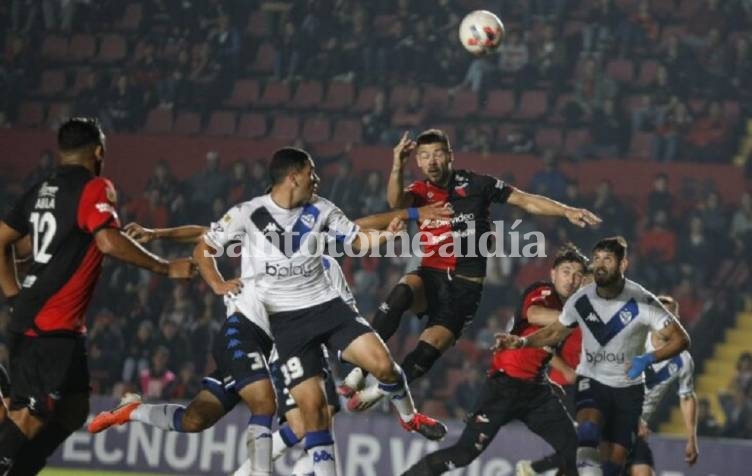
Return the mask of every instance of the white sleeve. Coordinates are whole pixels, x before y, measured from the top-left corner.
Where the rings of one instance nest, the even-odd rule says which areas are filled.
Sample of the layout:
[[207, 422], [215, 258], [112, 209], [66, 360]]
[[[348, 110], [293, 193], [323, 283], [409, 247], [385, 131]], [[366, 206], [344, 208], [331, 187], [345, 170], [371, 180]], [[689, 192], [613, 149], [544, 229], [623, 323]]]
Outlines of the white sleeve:
[[678, 323], [675, 318], [655, 296], [651, 294], [648, 294], [647, 301], [643, 304], [647, 312], [641, 314], [653, 331], [659, 332], [673, 323]]
[[559, 322], [563, 325], [570, 328], [576, 326], [578, 323], [577, 317], [578, 315], [577, 311], [574, 306], [574, 300], [569, 298], [565, 304], [562, 311], [559, 316]]
[[344, 302], [353, 309], [357, 309], [355, 298], [344, 276], [342, 269], [336, 260], [328, 256], [323, 257], [326, 272], [329, 280], [332, 286], [338, 293]]
[[687, 352], [686, 355], [685, 362], [680, 372], [679, 378], [678, 395], [681, 397], [693, 394], [694, 392], [694, 362], [691, 356]]
[[360, 228], [352, 221], [337, 207], [332, 204], [332, 208], [326, 217], [324, 224], [332, 236], [338, 241], [347, 244], [351, 243], [355, 238]]
[[240, 206], [235, 206], [228, 211], [220, 220], [211, 223], [209, 231], [205, 235], [205, 241], [209, 244], [221, 247], [232, 241], [236, 241], [242, 238], [246, 232]]

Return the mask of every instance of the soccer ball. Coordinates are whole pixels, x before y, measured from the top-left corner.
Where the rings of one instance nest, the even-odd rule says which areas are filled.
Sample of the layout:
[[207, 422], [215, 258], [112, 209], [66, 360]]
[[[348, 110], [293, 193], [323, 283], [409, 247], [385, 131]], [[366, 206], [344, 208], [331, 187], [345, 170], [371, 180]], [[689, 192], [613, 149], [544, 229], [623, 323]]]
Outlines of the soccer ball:
[[494, 52], [499, 46], [504, 36], [505, 32], [503, 24], [498, 16], [487, 10], [476, 10], [466, 15], [462, 21], [459, 28], [459, 38], [463, 46], [471, 53], [477, 55], [482, 55]]

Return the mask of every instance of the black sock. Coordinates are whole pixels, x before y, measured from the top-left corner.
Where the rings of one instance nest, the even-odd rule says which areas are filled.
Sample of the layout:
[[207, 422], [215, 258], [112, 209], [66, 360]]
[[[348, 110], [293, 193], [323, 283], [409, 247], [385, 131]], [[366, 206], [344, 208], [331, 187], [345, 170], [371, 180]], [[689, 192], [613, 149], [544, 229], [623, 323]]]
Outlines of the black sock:
[[441, 355], [441, 351], [429, 344], [423, 341], [419, 341], [415, 349], [406, 356], [402, 364], [402, 368], [409, 383], [426, 374]]
[[18, 426], [7, 416], [0, 424], [0, 474], [3, 474], [11, 468], [17, 454], [28, 441], [28, 439]]
[[561, 461], [556, 454], [552, 454], [544, 457], [538, 460], [531, 463], [532, 469], [538, 473], [542, 473], [554, 469], [559, 468]]
[[15, 462], [8, 476], [32, 476], [38, 474], [45, 466], [47, 462], [47, 458], [52, 455], [57, 448], [70, 436], [71, 432], [63, 427], [56, 421], [51, 421], [42, 429], [40, 433], [26, 443], [17, 454], [15, 458]]
[[413, 294], [412, 290], [407, 284], [399, 283], [392, 290], [387, 298], [379, 307], [372, 319], [371, 326], [385, 342], [395, 334], [399, 326], [402, 315], [411, 307], [413, 300]]

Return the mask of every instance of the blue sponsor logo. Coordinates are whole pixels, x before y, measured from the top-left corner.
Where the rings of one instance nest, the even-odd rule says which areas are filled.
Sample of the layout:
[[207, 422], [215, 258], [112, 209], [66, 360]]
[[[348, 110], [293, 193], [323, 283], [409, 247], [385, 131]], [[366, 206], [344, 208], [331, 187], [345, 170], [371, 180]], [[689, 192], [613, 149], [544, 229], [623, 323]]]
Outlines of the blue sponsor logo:
[[315, 451], [313, 454], [313, 460], [314, 464], [329, 461], [334, 461], [334, 456], [329, 452], [325, 450], [321, 450], [319, 451]]

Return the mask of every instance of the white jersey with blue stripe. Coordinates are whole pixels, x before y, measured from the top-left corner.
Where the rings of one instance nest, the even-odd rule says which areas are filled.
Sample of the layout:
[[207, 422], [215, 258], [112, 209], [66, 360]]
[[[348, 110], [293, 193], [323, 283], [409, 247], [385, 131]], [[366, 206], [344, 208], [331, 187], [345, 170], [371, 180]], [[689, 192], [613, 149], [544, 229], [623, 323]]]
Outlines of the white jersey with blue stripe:
[[[674, 381], [678, 381], [678, 392], [680, 399], [694, 394], [694, 363], [693, 359], [688, 351], [682, 351], [681, 353], [669, 359], [651, 365], [645, 371], [645, 385], [646, 389], [643, 407], [642, 418], [646, 421], [650, 420], [662, 399]], [[649, 338], [647, 344], [647, 351], [655, 350]]]
[[646, 352], [645, 343], [650, 330], [659, 331], [674, 322], [675, 318], [657, 299], [654, 295], [635, 282], [627, 279], [623, 291], [613, 299], [605, 299], [597, 296], [595, 283], [591, 284], [579, 290], [567, 300], [559, 319], [562, 324], [569, 327], [579, 325], [582, 331], [582, 344], [581, 359], [575, 373], [584, 377], [588, 377], [610, 386], [619, 388], [644, 383], [644, 375], [634, 379], [628, 379], [626, 372], [632, 358]]
[[241, 254], [241, 276], [247, 285], [252, 281], [254, 293], [271, 317], [276, 313], [303, 309], [327, 302], [340, 296], [326, 278], [322, 258], [325, 241], [332, 236], [343, 243], [351, 243], [357, 235], [358, 227], [342, 213], [340, 209], [326, 199], [316, 196], [306, 205], [290, 209], [279, 207], [267, 193], [231, 208], [224, 217], [212, 224], [205, 237], [208, 244], [229, 253], [235, 245], [231, 242], [239, 241]]

